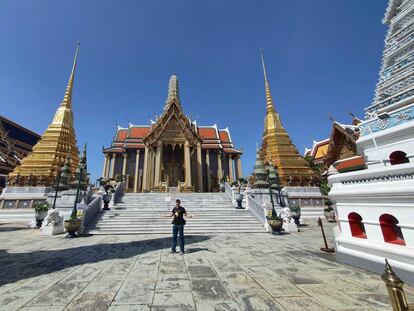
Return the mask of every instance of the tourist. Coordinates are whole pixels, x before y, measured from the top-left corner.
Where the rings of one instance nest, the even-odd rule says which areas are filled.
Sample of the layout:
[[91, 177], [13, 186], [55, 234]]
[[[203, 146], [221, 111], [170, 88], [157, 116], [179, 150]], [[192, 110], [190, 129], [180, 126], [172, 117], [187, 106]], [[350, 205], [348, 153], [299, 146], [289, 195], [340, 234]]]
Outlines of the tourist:
[[177, 236], [179, 232], [180, 242], [180, 254], [184, 254], [184, 247], [185, 243], [184, 238], [184, 227], [186, 223], [184, 216], [187, 218], [192, 218], [192, 216], [187, 214], [185, 208], [181, 206], [181, 202], [179, 198], [176, 201], [176, 205], [172, 210], [171, 215], [163, 216], [164, 217], [173, 217], [172, 223], [173, 225], [173, 237], [171, 253], [176, 253], [177, 240]]

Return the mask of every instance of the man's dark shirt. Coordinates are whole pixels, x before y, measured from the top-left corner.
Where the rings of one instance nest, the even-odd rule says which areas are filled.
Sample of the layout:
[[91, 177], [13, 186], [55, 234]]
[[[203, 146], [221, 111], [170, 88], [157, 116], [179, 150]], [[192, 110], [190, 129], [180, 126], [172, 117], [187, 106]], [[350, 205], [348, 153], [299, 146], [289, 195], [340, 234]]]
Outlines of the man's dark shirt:
[[185, 208], [181, 207], [174, 207], [172, 211], [172, 213], [174, 218], [173, 219], [172, 224], [177, 225], [185, 225], [186, 221], [183, 216], [186, 212]]

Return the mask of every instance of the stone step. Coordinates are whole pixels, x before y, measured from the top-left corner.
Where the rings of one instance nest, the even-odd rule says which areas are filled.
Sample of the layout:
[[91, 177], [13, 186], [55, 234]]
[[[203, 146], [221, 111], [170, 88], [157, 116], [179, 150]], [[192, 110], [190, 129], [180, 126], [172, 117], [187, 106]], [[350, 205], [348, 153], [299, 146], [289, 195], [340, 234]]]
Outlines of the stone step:
[[[88, 232], [89, 234], [100, 235], [121, 235], [144, 234], [171, 234], [172, 230], [171, 228], [163, 230], [147, 230], [149, 229], [141, 230], [137, 229], [137, 230], [120, 231], [119, 229], [115, 229], [111, 230], [107, 229], [103, 230], [97, 230], [95, 229]], [[234, 229], [235, 228], [227, 229], [220, 228], [216, 230], [214, 229], [207, 230], [205, 229], [185, 229], [185, 234], [188, 235], [198, 234], [203, 235], [207, 234], [222, 233], [263, 233], [265, 232], [263, 228], [259, 229], [246, 228]]]

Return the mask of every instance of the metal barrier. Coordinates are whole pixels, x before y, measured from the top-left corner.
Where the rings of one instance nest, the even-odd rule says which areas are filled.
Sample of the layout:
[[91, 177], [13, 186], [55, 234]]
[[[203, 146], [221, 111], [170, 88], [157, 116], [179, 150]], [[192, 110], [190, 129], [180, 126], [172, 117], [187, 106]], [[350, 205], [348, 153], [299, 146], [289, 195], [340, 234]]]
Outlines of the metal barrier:
[[395, 273], [392, 269], [387, 259], [385, 261], [385, 271], [381, 278], [385, 282], [389, 296], [392, 307], [394, 311], [414, 311], [414, 304], [408, 304], [405, 292], [403, 288], [404, 283]]

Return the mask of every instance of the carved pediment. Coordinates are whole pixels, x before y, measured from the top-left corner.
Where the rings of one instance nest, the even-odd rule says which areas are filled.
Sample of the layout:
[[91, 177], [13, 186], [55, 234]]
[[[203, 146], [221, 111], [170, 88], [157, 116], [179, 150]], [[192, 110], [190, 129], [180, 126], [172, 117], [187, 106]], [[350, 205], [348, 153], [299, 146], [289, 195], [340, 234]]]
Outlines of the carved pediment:
[[173, 142], [183, 142], [187, 139], [190, 143], [190, 145], [195, 145], [202, 140], [201, 139], [194, 127], [183, 113], [179, 104], [174, 100], [168, 103], [164, 112], [161, 116], [151, 128], [150, 132], [143, 138], [144, 142], [150, 145], [155, 145], [158, 140]]

